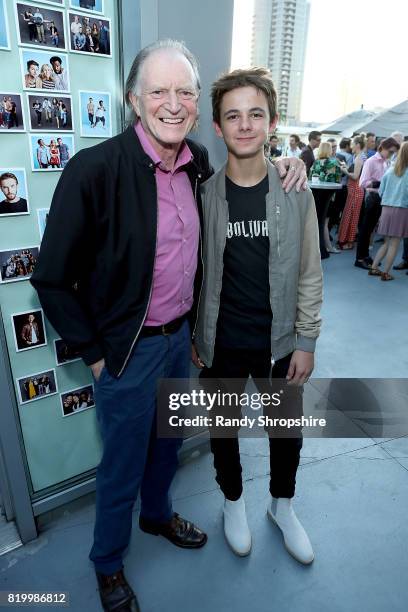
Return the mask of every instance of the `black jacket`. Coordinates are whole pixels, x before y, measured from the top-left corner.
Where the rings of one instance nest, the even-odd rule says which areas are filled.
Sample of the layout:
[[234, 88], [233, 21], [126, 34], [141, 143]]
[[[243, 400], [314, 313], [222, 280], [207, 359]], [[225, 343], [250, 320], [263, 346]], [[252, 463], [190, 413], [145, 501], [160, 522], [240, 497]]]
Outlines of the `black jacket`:
[[[69, 347], [78, 351], [88, 366], [104, 357], [109, 372], [118, 378], [124, 370], [147, 313], [154, 268], [157, 222], [157, 196], [154, 164], [144, 151], [132, 125], [121, 134], [93, 147], [82, 150], [71, 159], [64, 170], [55, 190], [38, 260], [31, 281], [37, 291], [46, 316]], [[205, 181], [212, 173], [206, 149], [193, 141], [187, 140], [194, 158], [186, 168], [196, 200], [201, 223], [202, 215], [199, 184]], [[196, 276], [195, 296], [201, 282], [201, 258], [198, 253], [198, 272]]]

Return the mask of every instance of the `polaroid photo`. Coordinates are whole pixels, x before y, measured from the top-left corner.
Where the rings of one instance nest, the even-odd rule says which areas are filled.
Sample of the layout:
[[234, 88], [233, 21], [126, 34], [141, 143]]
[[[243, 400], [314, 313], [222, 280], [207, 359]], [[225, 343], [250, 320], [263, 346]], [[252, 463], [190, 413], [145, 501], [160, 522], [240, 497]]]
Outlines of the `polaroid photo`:
[[10, 40], [10, 36], [8, 22], [7, 9], [6, 4], [6, 0], [0, 0], [0, 50], [11, 51]]
[[31, 276], [38, 258], [39, 250], [38, 246], [32, 247], [23, 247], [0, 251], [0, 283], [6, 283], [18, 281], [28, 280]]
[[61, 408], [63, 417], [70, 416], [88, 409], [95, 406], [94, 397], [94, 387], [92, 384], [69, 391], [60, 394]]
[[104, 0], [70, 0], [70, 7], [81, 11], [85, 11], [90, 12], [96, 14], [104, 14]]
[[112, 57], [111, 34], [111, 20], [107, 18], [93, 17], [89, 15], [79, 13], [75, 13], [68, 11], [68, 27], [70, 35], [70, 43], [69, 48], [72, 53], [76, 53], [102, 57]]
[[42, 309], [37, 309], [20, 313], [15, 313], [11, 315], [12, 325], [16, 349], [17, 352], [20, 352], [37, 348], [47, 345], [47, 340], [43, 313]]
[[58, 388], [55, 369], [52, 369], [32, 374], [16, 379], [20, 404], [25, 404], [48, 397], [57, 393], [58, 393]]
[[28, 47], [33, 47], [55, 51], [62, 50], [67, 50], [66, 42], [65, 11], [58, 9], [39, 6], [34, 4], [15, 0], [15, 19], [18, 44]]
[[29, 123], [29, 130], [35, 132], [74, 132], [72, 105], [72, 99], [70, 95], [66, 95], [58, 94], [54, 95], [42, 94], [34, 94], [26, 93], [27, 100]]
[[57, 50], [50, 50], [46, 51], [37, 49], [26, 49], [20, 48], [20, 65], [23, 87], [24, 90], [34, 90], [51, 95], [55, 93], [70, 92], [70, 85], [68, 55]]
[[31, 165], [33, 171], [45, 172], [62, 171], [70, 159], [74, 154], [74, 139], [73, 134], [59, 133], [51, 132], [53, 133], [45, 133], [29, 134]]
[[80, 131], [81, 137], [96, 138], [108, 138], [112, 136], [112, 129], [111, 96], [109, 92], [99, 92], [93, 91], [81, 90], [78, 92], [79, 104]]
[[77, 352], [72, 349], [68, 347], [64, 340], [60, 339], [54, 339], [54, 346], [56, 362], [57, 366], [63, 365], [81, 360], [81, 358]]
[[2, 218], [8, 216], [13, 216], [26, 215], [30, 213], [27, 185], [26, 174], [25, 168], [0, 168], [0, 224]]
[[21, 94], [0, 91], [0, 134], [21, 133], [26, 131], [24, 117], [24, 113], [22, 103], [22, 98]]

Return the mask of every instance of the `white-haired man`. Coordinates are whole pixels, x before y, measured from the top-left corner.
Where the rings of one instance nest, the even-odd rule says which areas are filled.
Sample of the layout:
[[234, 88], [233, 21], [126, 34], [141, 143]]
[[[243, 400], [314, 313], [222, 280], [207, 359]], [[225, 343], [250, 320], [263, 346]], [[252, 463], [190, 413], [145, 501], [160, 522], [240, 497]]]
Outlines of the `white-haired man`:
[[[191, 352], [191, 333], [188, 319], [193, 320], [196, 291], [202, 284], [199, 251], [201, 206], [199, 185], [213, 174], [205, 148], [185, 138], [197, 121], [200, 84], [196, 60], [184, 46], [176, 41], [160, 41], [142, 50], [134, 60], [126, 85], [126, 98], [132, 112], [131, 124], [123, 133], [94, 147], [80, 151], [66, 166], [55, 192], [38, 262], [32, 280], [48, 318], [67, 344], [80, 353], [92, 370], [95, 382], [96, 407], [103, 445], [103, 456], [97, 471], [96, 488], [96, 520], [93, 546], [89, 557], [95, 565], [104, 610], [139, 610], [137, 600], [123, 573], [123, 555], [130, 541], [133, 506], [139, 491], [141, 496], [140, 528], [146, 532], [163, 536], [179, 547], [198, 548], [206, 544], [207, 536], [192, 523], [173, 512], [169, 491], [176, 469], [181, 439], [161, 439], [156, 436], [156, 389], [159, 378], [188, 378]], [[291, 160], [286, 182], [300, 188], [304, 176], [303, 163]]]

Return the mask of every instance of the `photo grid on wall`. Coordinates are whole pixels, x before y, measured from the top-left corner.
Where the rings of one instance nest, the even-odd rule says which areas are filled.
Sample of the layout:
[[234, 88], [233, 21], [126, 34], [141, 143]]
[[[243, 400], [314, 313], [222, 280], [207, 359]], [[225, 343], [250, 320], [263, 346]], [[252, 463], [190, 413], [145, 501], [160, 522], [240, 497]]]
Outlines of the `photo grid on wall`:
[[[27, 133], [25, 148], [29, 151], [30, 165], [26, 166], [11, 163], [0, 168], [0, 230], [3, 235], [18, 233], [24, 218], [31, 226], [33, 240], [16, 242], [17, 246], [3, 244], [0, 251], [0, 291], [12, 291], [16, 281], [29, 281], [36, 264], [50, 212], [50, 200], [30, 198], [30, 187], [36, 172], [42, 182], [41, 175], [57, 171], [62, 172], [73, 156], [82, 138], [106, 139], [112, 136], [112, 119], [111, 92], [85, 88], [89, 83], [87, 76], [92, 70], [89, 62], [112, 62], [112, 21], [105, 13], [104, 0], [39, 0], [38, 4], [17, 0], [0, 0], [0, 54], [15, 51], [19, 58], [14, 70], [21, 80], [21, 89], [7, 86], [7, 78], [2, 79], [0, 94], [0, 134]], [[94, 390], [90, 380], [89, 369], [84, 367], [81, 378], [77, 383], [62, 383], [65, 379], [64, 372], [70, 372], [75, 362], [82, 362], [80, 354], [56, 334], [39, 305], [36, 291], [26, 282], [24, 292], [19, 292], [18, 307], [8, 314], [7, 339], [10, 351], [16, 354], [14, 361], [18, 366], [18, 376], [14, 376], [17, 396], [20, 406], [60, 394], [54, 405], [61, 417], [78, 414], [94, 406]], [[20, 355], [38, 349], [38, 369], [30, 368], [26, 374], [20, 370]], [[83, 76], [83, 88], [72, 92], [71, 69]]]

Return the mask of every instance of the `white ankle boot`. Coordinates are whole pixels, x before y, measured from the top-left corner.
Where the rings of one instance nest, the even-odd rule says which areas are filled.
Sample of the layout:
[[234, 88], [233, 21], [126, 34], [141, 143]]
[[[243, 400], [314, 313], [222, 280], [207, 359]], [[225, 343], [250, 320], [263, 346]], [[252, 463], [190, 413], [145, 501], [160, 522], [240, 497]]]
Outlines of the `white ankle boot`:
[[272, 498], [271, 504], [268, 506], [267, 515], [282, 531], [285, 546], [289, 553], [299, 562], [305, 564], [310, 564], [314, 559], [314, 555], [311, 543], [302, 525], [294, 512], [292, 505], [292, 500], [289, 498]]
[[248, 526], [246, 514], [244, 497], [242, 496], [236, 501], [225, 499], [224, 510], [224, 531], [227, 542], [235, 554], [241, 556], [245, 556], [249, 554], [251, 550], [252, 542], [251, 534]]

